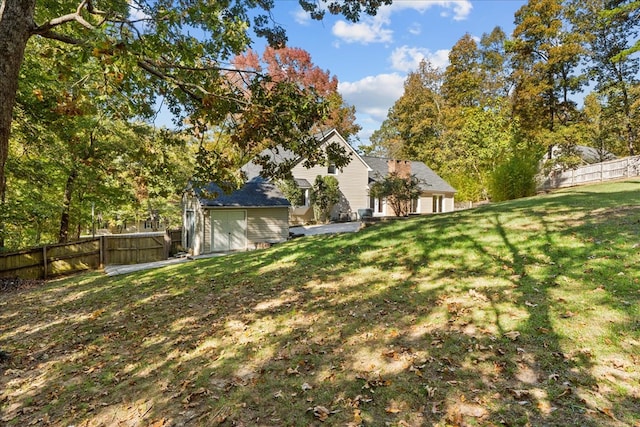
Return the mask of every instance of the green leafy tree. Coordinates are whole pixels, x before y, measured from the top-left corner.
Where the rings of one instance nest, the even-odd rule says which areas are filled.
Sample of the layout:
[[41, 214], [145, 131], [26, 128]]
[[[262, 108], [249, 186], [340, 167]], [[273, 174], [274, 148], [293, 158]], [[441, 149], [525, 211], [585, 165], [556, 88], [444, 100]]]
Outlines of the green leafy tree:
[[537, 161], [538, 155], [534, 152], [523, 150], [519, 150], [514, 152], [495, 168], [490, 178], [489, 187], [491, 198], [495, 202], [515, 199], [534, 195], [536, 188]]
[[[444, 100], [441, 94], [442, 72], [424, 59], [415, 72], [409, 73], [404, 85], [404, 92], [389, 111], [387, 127], [392, 130], [393, 139], [388, 139], [386, 143], [389, 150], [395, 153], [400, 153], [399, 158], [412, 159], [431, 158], [429, 164], [439, 168], [446, 159], [446, 154], [441, 150], [440, 139], [444, 130]], [[401, 143], [401, 147], [396, 146]]]
[[[239, 72], [226, 66], [232, 57], [244, 51], [251, 41], [248, 30], [252, 27], [258, 37], [265, 37], [271, 46], [283, 46], [286, 41], [285, 31], [269, 17], [275, 1], [238, 0], [174, 2], [138, 0], [55, 0], [3, 0], [0, 4], [0, 148], [0, 209], [4, 211], [6, 196], [6, 165], [9, 153], [9, 137], [21, 68], [30, 40], [41, 38], [53, 40], [64, 54], [60, 63], [70, 70], [92, 58], [104, 65], [105, 90], [102, 95], [107, 98], [117, 92], [129, 99], [135, 116], [148, 117], [152, 115], [158, 96], [179, 119], [188, 118], [190, 124], [201, 132], [222, 126], [229, 132], [237, 132], [237, 138], [229, 141], [241, 149], [261, 145], [267, 146], [277, 143], [269, 131], [278, 132], [278, 143], [306, 158], [306, 144], [314, 142], [308, 131], [323, 116], [324, 100], [315, 93], [292, 84], [282, 83], [270, 86], [268, 76], [256, 75], [248, 82], [249, 92], [235, 85], [228, 75]], [[321, 19], [326, 11], [357, 21], [362, 13], [375, 14], [378, 8], [391, 0], [348, 0], [338, 3], [330, 2], [327, 9], [323, 2], [301, 0], [301, 6], [316, 19]], [[0, 247], [5, 233], [0, 228]], [[224, 169], [215, 168], [213, 174]]]
[[443, 81], [441, 92], [446, 101], [449, 106], [458, 107], [476, 107], [483, 103], [482, 95], [483, 91], [483, 75], [481, 71], [480, 54], [477, 44], [473, 38], [467, 33], [454, 45], [449, 54], [449, 64], [444, 72]]
[[573, 21], [575, 29], [587, 36], [585, 43], [590, 59], [588, 66], [589, 74], [595, 81], [595, 89], [605, 101], [604, 108], [608, 116], [617, 118], [619, 135], [626, 141], [625, 155], [633, 156], [637, 153], [638, 128], [634, 121], [634, 110], [632, 106], [638, 100], [632, 88], [639, 83], [638, 72], [640, 68], [640, 57], [626, 54], [631, 50], [638, 35], [638, 9], [628, 10], [628, 5], [623, 5], [618, 1], [614, 2], [602, 0], [582, 0], [573, 2], [576, 12]]
[[511, 72], [510, 65], [510, 56], [505, 47], [508, 39], [501, 27], [495, 27], [490, 33], [486, 34], [481, 37], [479, 49], [481, 73], [482, 77], [483, 105], [495, 105], [501, 103], [504, 99], [509, 97], [513, 84], [510, 76]]
[[[513, 100], [514, 112], [519, 117], [522, 128], [530, 137], [534, 137], [542, 128], [552, 132], [559, 126], [568, 124], [576, 119], [577, 112], [575, 103], [569, 96], [579, 91], [584, 81], [583, 77], [576, 72], [584, 51], [582, 45], [583, 35], [568, 28], [567, 15], [571, 10], [563, 7], [563, 2], [559, 0], [529, 0], [529, 2], [518, 10], [515, 15], [516, 27], [507, 48], [511, 54], [513, 74], [515, 85]], [[550, 155], [553, 145], [547, 147]]]
[[509, 114], [508, 101], [505, 100], [494, 108], [480, 107], [451, 110], [459, 111], [455, 127], [447, 132], [450, 154], [448, 162], [441, 169], [442, 176], [458, 190], [456, 197], [462, 200], [478, 201], [487, 199], [489, 194], [488, 181], [494, 169], [508, 154], [511, 149], [514, 136], [518, 131], [518, 125]]
[[360, 151], [369, 156], [375, 156], [395, 159], [396, 158], [403, 158], [403, 141], [398, 130], [393, 123], [393, 120], [388, 116], [382, 123], [380, 128], [372, 133], [369, 145], [363, 145], [359, 147]]
[[299, 202], [304, 195], [303, 190], [297, 184], [294, 179], [283, 179], [277, 181], [276, 184], [278, 188], [284, 195], [291, 204], [293, 206], [299, 206], [298, 200]]
[[420, 197], [421, 191], [420, 187], [421, 183], [419, 179], [414, 175], [408, 176], [403, 176], [396, 172], [393, 172], [379, 179], [370, 186], [370, 196], [376, 198], [385, 198], [387, 202], [391, 207], [397, 217], [408, 216], [411, 211], [411, 203]]
[[311, 197], [311, 202], [316, 220], [323, 222], [328, 222], [330, 219], [332, 209], [340, 200], [341, 193], [340, 192], [338, 180], [333, 176], [322, 176], [318, 175], [315, 180], [312, 188]]
[[[610, 22], [621, 20], [627, 21], [630, 23], [637, 23], [640, 18], [640, 1], [636, 0], [615, 0], [607, 3], [607, 7], [599, 11], [600, 15]], [[615, 61], [621, 61], [625, 59], [636, 52], [640, 51], [640, 40], [636, 39], [634, 43], [616, 55], [613, 59]], [[638, 31], [637, 25], [631, 27], [632, 34], [637, 35]]]

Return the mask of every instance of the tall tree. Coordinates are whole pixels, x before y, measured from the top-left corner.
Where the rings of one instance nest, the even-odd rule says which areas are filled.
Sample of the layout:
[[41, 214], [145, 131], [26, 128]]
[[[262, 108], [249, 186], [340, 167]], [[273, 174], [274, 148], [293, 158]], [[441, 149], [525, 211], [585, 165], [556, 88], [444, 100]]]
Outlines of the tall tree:
[[441, 94], [442, 78], [442, 72], [436, 68], [427, 60], [423, 60], [416, 71], [409, 73], [404, 84], [404, 93], [395, 103], [388, 114], [389, 127], [397, 132], [396, 141], [402, 145], [401, 150], [395, 149], [393, 150], [402, 154], [402, 158], [414, 160], [429, 158], [428, 165], [438, 168], [444, 160], [442, 147], [440, 147], [440, 138], [444, 129], [443, 116], [444, 100]]
[[306, 51], [300, 48], [284, 47], [278, 49], [268, 46], [260, 57], [252, 50], [236, 57], [233, 62], [237, 69], [262, 73], [266, 73], [275, 81], [294, 81], [307, 88], [313, 88], [322, 97], [328, 101], [328, 109], [327, 116], [324, 121], [313, 126], [316, 133], [328, 128], [335, 128], [348, 140], [359, 132], [361, 127], [355, 123], [355, 110], [353, 106], [348, 106], [338, 91], [338, 80], [336, 76], [331, 76], [329, 71], [323, 70], [312, 62], [311, 55]]
[[[576, 118], [576, 103], [569, 97], [580, 90], [583, 83], [582, 77], [576, 73], [583, 53], [581, 35], [568, 29], [567, 13], [568, 9], [564, 8], [561, 0], [530, 0], [527, 4], [521, 7], [515, 14], [515, 28], [508, 46], [512, 55], [513, 77], [515, 82], [514, 103], [514, 111], [520, 119], [524, 131], [528, 131], [530, 136], [538, 134], [541, 128], [553, 132], [557, 126], [570, 124]], [[552, 143], [548, 148], [550, 154], [552, 148]]]
[[510, 77], [510, 58], [505, 46], [508, 39], [501, 27], [495, 27], [490, 33], [482, 35], [479, 48], [484, 105], [494, 105], [509, 96], [512, 88], [512, 81]]
[[590, 76], [595, 79], [595, 90], [606, 98], [608, 114], [617, 116], [622, 126], [621, 134], [626, 142], [626, 155], [635, 155], [637, 151], [638, 137], [638, 128], [634, 126], [633, 119], [634, 111], [631, 105], [638, 100], [634, 98], [632, 88], [639, 82], [638, 75], [640, 68], [640, 58], [636, 55], [626, 54], [633, 46], [639, 32], [637, 21], [638, 9], [635, 10], [635, 18], [631, 11], [624, 11], [628, 6], [627, 2], [602, 0], [583, 0], [572, 3], [576, 10], [574, 25], [577, 31], [587, 35], [586, 45], [589, 56], [588, 68]]
[[[5, 167], [9, 152], [9, 136], [20, 71], [28, 41], [34, 36], [54, 39], [78, 60], [92, 56], [101, 60], [115, 72], [104, 77], [113, 79], [118, 89], [140, 103], [139, 113], [148, 112], [158, 95], [163, 96], [170, 109], [177, 114], [215, 107], [216, 111], [209, 114], [208, 121], [221, 122], [229, 113], [253, 115], [252, 105], [287, 97], [289, 107], [307, 103], [313, 98], [286, 85], [277, 86], [278, 95], [250, 97], [225, 84], [224, 65], [229, 58], [242, 52], [250, 42], [248, 30], [252, 24], [257, 36], [265, 36], [271, 45], [280, 46], [286, 42], [286, 34], [268, 17], [275, 1], [236, 0], [175, 2], [143, 0], [3, 0], [0, 4], [0, 137], [0, 209], [4, 209], [6, 186]], [[374, 14], [382, 4], [389, 4], [391, 0], [346, 0], [340, 3], [331, 2], [326, 10], [324, 2], [302, 0], [301, 5], [315, 18], [320, 20], [327, 9], [330, 13], [340, 14], [356, 22], [362, 13]], [[280, 126], [281, 141], [296, 146], [298, 134], [286, 134], [295, 128]], [[262, 123], [250, 122], [261, 130], [279, 120], [277, 116], [266, 114]], [[316, 109], [305, 109], [301, 114], [317, 115]], [[265, 135], [257, 132], [251, 136], [259, 139]], [[273, 114], [279, 114], [282, 110], [274, 109]]]
[[445, 98], [448, 105], [455, 107], [472, 107], [481, 105], [482, 101], [482, 93], [483, 77], [481, 71], [480, 54], [477, 44], [473, 38], [467, 33], [453, 46], [449, 54], [449, 64], [444, 72], [442, 88], [442, 94]]

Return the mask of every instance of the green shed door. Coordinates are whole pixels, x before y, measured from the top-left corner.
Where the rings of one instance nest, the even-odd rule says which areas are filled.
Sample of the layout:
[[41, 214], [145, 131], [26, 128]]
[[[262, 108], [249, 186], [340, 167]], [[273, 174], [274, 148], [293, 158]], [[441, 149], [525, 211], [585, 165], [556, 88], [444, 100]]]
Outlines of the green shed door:
[[246, 220], [246, 211], [234, 210], [220, 210], [211, 212], [211, 222], [212, 238], [211, 246], [213, 252], [221, 252], [246, 249], [246, 231], [247, 227]]

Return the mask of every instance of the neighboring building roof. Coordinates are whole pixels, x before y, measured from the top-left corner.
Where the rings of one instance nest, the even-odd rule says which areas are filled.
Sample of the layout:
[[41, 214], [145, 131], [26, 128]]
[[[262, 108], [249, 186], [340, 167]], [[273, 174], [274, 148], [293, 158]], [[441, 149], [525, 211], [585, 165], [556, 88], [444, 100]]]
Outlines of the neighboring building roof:
[[[284, 161], [294, 160], [298, 163], [304, 160], [291, 151], [280, 146], [262, 151], [260, 155], [266, 155], [276, 163], [280, 163]], [[336, 129], [331, 129], [331, 130], [315, 134], [314, 137], [323, 144], [327, 142], [333, 134], [337, 135], [344, 143], [352, 155], [354, 157], [368, 167], [366, 163], [353, 147], [349, 144], [344, 139]], [[260, 176], [263, 168], [252, 161], [243, 166], [241, 169], [249, 179]]]
[[294, 180], [296, 184], [299, 188], [310, 188], [313, 186], [310, 184], [308, 180], [300, 178], [294, 178]]
[[[580, 157], [585, 163], [589, 164], [598, 163], [610, 160], [613, 160], [617, 158], [614, 154], [608, 151], [586, 146], [578, 145], [571, 147]], [[556, 159], [562, 150], [561, 148], [556, 146], [552, 150], [552, 157]]]
[[247, 182], [243, 187], [229, 194], [225, 194], [223, 190], [217, 185], [213, 183], [208, 184], [204, 189], [196, 189], [194, 190], [203, 207], [286, 207], [291, 206], [289, 202], [281, 191], [273, 184], [259, 177], [256, 177]]
[[[284, 148], [284, 147], [279, 146], [272, 149], [268, 149], [261, 152], [260, 155], [266, 155], [277, 164], [286, 161], [299, 159], [297, 155], [291, 151]], [[241, 169], [246, 175], [249, 180], [260, 176], [262, 172], [262, 166], [251, 161], [244, 165]]]
[[[421, 181], [421, 189], [424, 191], [450, 193], [457, 192], [454, 188], [439, 176], [432, 170], [422, 162], [416, 161], [411, 161], [411, 175], [415, 175], [417, 179]], [[388, 161], [393, 159], [367, 156], [362, 156], [363, 160], [369, 165], [371, 169], [369, 173], [369, 182], [376, 181], [387, 175], [389, 171], [388, 166]]]

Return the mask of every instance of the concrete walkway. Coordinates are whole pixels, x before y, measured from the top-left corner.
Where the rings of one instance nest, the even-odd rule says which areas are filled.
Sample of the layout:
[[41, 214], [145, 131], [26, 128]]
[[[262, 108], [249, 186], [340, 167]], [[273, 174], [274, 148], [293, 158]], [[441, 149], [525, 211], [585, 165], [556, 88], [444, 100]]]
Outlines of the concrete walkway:
[[290, 227], [290, 232], [298, 234], [311, 235], [322, 234], [343, 233], [356, 232], [360, 229], [361, 225], [361, 221], [356, 221], [354, 222], [336, 223], [321, 225], [314, 225], [294, 227]]
[[146, 270], [170, 265], [183, 263], [198, 259], [208, 258], [227, 255], [229, 253], [213, 253], [211, 254], [205, 254], [194, 257], [171, 258], [166, 260], [146, 263], [125, 265], [110, 265], [105, 267], [104, 271], [108, 276], [112, 276], [131, 273], [132, 272]]

